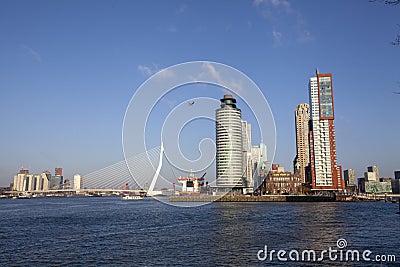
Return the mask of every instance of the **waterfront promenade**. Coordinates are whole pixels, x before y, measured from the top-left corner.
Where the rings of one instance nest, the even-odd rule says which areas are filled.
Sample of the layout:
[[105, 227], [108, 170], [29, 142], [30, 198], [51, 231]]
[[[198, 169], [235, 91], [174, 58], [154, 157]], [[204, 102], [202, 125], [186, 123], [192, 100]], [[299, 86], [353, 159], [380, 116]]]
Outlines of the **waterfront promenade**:
[[176, 195], [169, 197], [170, 202], [322, 202], [345, 201], [369, 201], [373, 200], [375, 201], [393, 199], [400, 198], [399, 194], [389, 194], [387, 195], [378, 195], [366, 197], [365, 196], [361, 197], [360, 196], [354, 197], [343, 197], [312, 195], [269, 195], [259, 196], [237, 195], [214, 196], [210, 195], [184, 195], [180, 196]]
[[257, 196], [235, 195], [216, 196], [208, 195], [199, 195], [195, 196], [170, 196], [170, 202], [330, 202], [335, 201], [335, 198], [330, 196], [312, 196], [280, 195], [275, 195]]

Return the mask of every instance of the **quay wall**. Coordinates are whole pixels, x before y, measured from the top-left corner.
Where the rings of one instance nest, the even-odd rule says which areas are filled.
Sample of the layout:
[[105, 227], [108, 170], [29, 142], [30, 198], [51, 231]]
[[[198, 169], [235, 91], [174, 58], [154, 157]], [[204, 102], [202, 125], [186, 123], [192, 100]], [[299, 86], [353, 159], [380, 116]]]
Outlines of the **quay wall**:
[[305, 196], [283, 195], [254, 196], [236, 195], [223, 196], [199, 195], [190, 195], [188, 196], [170, 196], [170, 202], [330, 202], [335, 201], [335, 197], [325, 196]]

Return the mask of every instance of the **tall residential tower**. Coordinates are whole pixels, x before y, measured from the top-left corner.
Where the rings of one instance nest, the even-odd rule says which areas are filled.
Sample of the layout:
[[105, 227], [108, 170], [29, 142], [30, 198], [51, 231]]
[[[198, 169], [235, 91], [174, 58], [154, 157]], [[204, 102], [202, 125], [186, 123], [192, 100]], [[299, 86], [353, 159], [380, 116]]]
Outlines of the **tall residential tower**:
[[306, 183], [306, 168], [309, 164], [310, 160], [310, 156], [309, 135], [310, 108], [309, 104], [299, 104], [295, 111], [296, 135], [296, 141], [297, 161], [299, 165], [299, 173], [302, 183]]
[[346, 185], [351, 186], [355, 186], [356, 184], [356, 178], [354, 169], [346, 169], [348, 170], [344, 170], [344, 180], [346, 183]]
[[334, 103], [332, 81], [332, 74], [319, 74], [317, 70], [316, 77], [310, 78], [309, 85], [309, 92], [311, 108], [310, 141], [310, 173], [312, 189], [317, 190], [343, 190], [345, 185], [342, 176], [341, 166], [337, 165], [335, 132], [334, 127]]
[[221, 101], [221, 107], [216, 110], [216, 163], [217, 179], [216, 184], [220, 187], [230, 188], [243, 186], [243, 182], [242, 178], [243, 174], [243, 150], [241, 110], [236, 107], [236, 100], [228, 93]]
[[251, 128], [251, 124], [246, 121], [242, 120], [242, 134], [243, 156], [243, 170], [244, 186], [250, 187], [253, 186], [253, 175], [252, 154], [252, 147]]

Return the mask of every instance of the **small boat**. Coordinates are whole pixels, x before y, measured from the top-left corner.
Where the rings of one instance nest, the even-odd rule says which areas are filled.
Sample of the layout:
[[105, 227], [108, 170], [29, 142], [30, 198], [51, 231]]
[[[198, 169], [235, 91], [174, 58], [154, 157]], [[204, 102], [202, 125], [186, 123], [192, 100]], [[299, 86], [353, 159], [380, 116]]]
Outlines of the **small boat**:
[[144, 197], [139, 195], [125, 195], [120, 198], [123, 200], [140, 200], [144, 199]]
[[31, 194], [25, 193], [24, 194], [20, 194], [15, 197], [18, 199], [29, 199], [33, 196]]

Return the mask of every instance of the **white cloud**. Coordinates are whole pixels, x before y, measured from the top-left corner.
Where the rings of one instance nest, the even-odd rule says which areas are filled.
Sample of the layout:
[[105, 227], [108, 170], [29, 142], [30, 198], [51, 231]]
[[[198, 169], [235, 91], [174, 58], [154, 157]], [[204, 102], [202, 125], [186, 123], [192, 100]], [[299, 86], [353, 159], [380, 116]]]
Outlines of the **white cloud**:
[[302, 31], [298, 33], [299, 37], [298, 35], [298, 41], [301, 43], [305, 43], [311, 41], [313, 39], [311, 33], [309, 31], [305, 30]]
[[209, 62], [204, 62], [202, 65], [202, 72], [195, 76], [189, 76], [188, 79], [194, 82], [205, 81], [210, 82], [214, 82], [220, 85], [220, 89], [223, 94], [232, 93], [228, 90], [230, 89], [235, 90], [236, 94], [240, 92], [242, 95], [244, 92], [243, 81], [241, 80], [236, 80], [232, 79], [229, 75], [225, 77], [216, 69], [214, 65]]
[[299, 43], [305, 43], [310, 41], [313, 39], [310, 31], [306, 27], [306, 23], [300, 11], [293, 8], [289, 0], [254, 0], [253, 4], [261, 13], [264, 18], [269, 21], [273, 29], [272, 35], [273, 39], [273, 43], [275, 47], [283, 45], [283, 34], [285, 37], [285, 43], [289, 43], [289, 41], [293, 40]]
[[161, 77], [166, 78], [174, 77], [175, 75], [176, 74], [172, 71], [168, 69], [163, 69], [159, 70], [158, 66], [155, 64], [153, 64], [153, 68], [151, 67], [146, 66], [142, 65], [139, 65], [137, 68], [140, 73], [146, 76], [150, 76], [156, 73]]
[[231, 81], [230, 84], [231, 88], [236, 90], [236, 93], [240, 94], [242, 97], [245, 92], [243, 85], [243, 81], [241, 80], [237, 81]]
[[214, 78], [214, 79], [220, 83], [222, 82], [220, 75], [216, 70], [212, 64], [208, 62], [204, 62], [206, 63], [203, 63], [202, 67], [207, 71], [210, 76]]
[[41, 55], [37, 52], [28, 46], [23, 44], [24, 45], [20, 45], [20, 47], [28, 52], [37, 62], [41, 63], [42, 61]]
[[272, 6], [276, 8], [282, 8], [288, 13], [293, 11], [291, 5], [289, 1], [285, 0], [254, 0], [253, 3], [253, 5], [257, 7], [261, 6], [261, 5], [265, 7]]
[[271, 0], [272, 5], [274, 5], [276, 7], [282, 7], [285, 11], [289, 13], [290, 12], [292, 12], [291, 4], [286, 0]]
[[183, 4], [181, 4], [176, 10], [176, 14], [181, 14], [185, 12], [186, 12], [187, 8], [188, 8], [187, 5]]
[[152, 70], [148, 67], [147, 66], [139, 65], [137, 68], [139, 71], [140, 72], [144, 75], [149, 76], [153, 74]]
[[275, 28], [272, 32], [274, 46], [277, 47], [282, 45], [282, 33], [278, 31], [275, 30]]
[[167, 69], [163, 69], [159, 71], [158, 74], [159, 75], [162, 77], [166, 78], [170, 77], [174, 77], [175, 75], [175, 73], [171, 70]]

